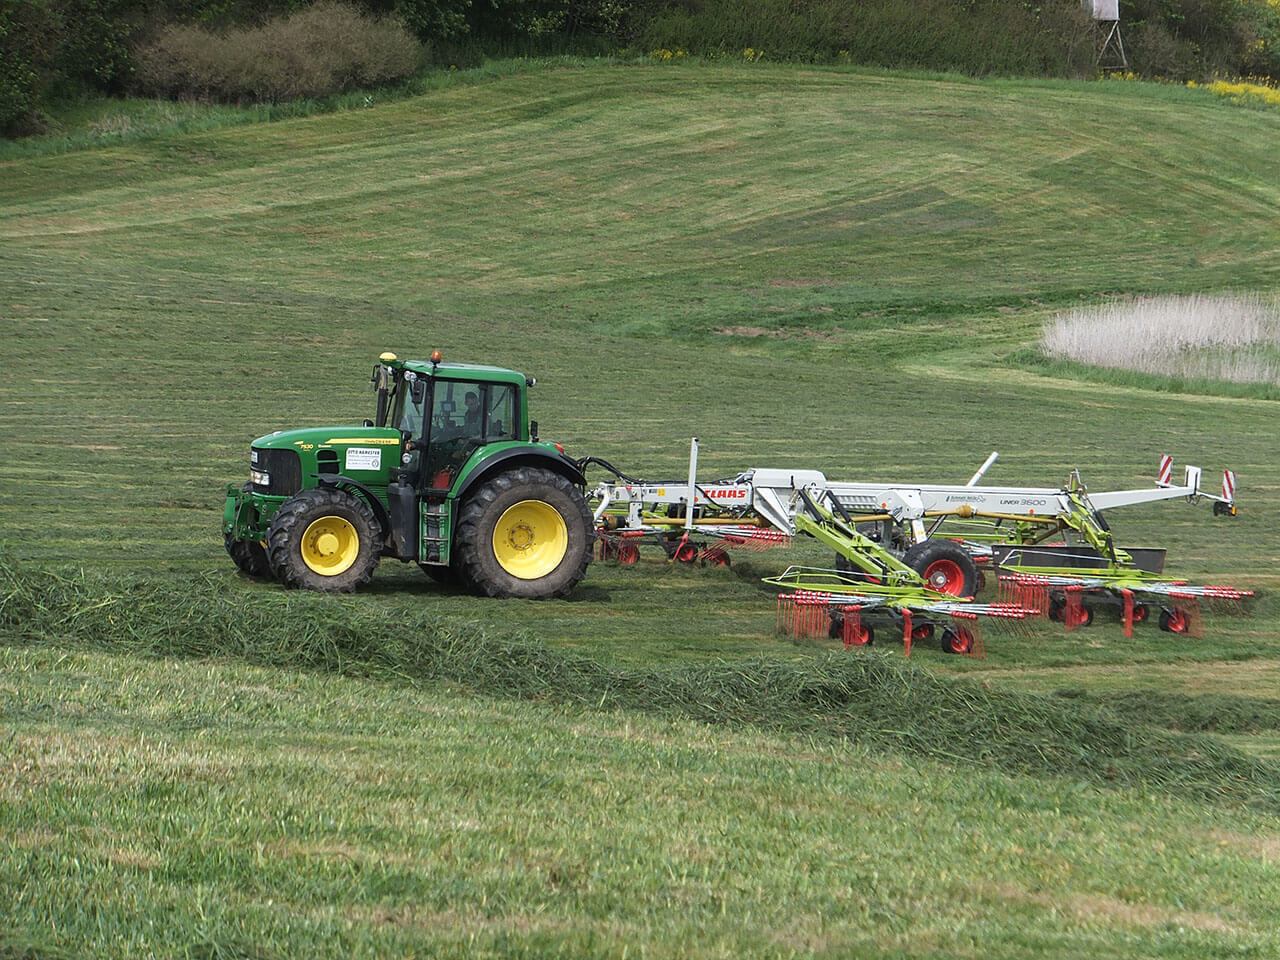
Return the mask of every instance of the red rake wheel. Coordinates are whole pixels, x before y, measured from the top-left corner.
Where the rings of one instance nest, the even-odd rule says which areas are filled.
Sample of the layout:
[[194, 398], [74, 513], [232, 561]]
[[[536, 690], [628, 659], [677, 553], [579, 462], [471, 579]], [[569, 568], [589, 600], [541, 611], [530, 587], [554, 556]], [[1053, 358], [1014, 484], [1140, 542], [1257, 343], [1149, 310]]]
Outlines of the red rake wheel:
[[936, 591], [958, 597], [963, 586], [963, 573], [957, 563], [949, 559], [940, 559], [929, 565], [923, 573], [924, 578], [930, 587]]
[[1161, 630], [1175, 634], [1185, 634], [1189, 632], [1191, 624], [1191, 618], [1187, 612], [1179, 608], [1174, 607], [1162, 609], [1159, 619], [1159, 626]]
[[1143, 604], [1135, 603], [1133, 607], [1132, 620], [1135, 624], [1144, 622], [1148, 620], [1150, 615], [1150, 608]]
[[912, 626], [911, 637], [913, 642], [918, 642], [930, 639], [934, 633], [934, 625], [928, 623]]
[[941, 649], [947, 653], [964, 655], [972, 652], [975, 642], [974, 632], [968, 627], [962, 626], [955, 626], [944, 629], [941, 640]]
[[691, 543], [686, 541], [679, 544], [674, 552], [673, 559], [677, 562], [687, 564], [695, 562], [698, 556], [698, 547]]

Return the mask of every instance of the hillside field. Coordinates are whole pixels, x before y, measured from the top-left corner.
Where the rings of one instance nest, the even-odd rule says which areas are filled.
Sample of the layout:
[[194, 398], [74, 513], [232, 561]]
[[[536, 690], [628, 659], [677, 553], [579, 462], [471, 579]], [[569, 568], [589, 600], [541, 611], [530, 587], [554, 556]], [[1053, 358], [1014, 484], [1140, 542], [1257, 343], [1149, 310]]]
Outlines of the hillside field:
[[[65, 152], [9, 152], [0, 176], [0, 836], [0, 958], [380, 956], [1264, 957], [1280, 954], [1280, 529], [1279, 402], [1270, 391], [1143, 382], [1035, 360], [1040, 327], [1062, 310], [1135, 294], [1280, 291], [1280, 110], [1243, 108], [1201, 91], [1145, 84], [983, 80], [766, 64], [527, 65], [445, 84], [429, 95], [323, 116], [144, 138]], [[1058, 485], [1076, 467], [1093, 490], [1149, 486], [1162, 453], [1204, 467], [1206, 487], [1237, 471], [1240, 516], [1175, 501], [1112, 514], [1120, 543], [1168, 546], [1170, 572], [1259, 590], [1249, 618], [1207, 616], [1203, 641], [1105, 623], [1069, 634], [1044, 624], [1021, 636], [988, 632], [984, 661], [886, 645], [858, 653], [775, 635], [775, 600], [758, 578], [818, 549], [737, 556], [732, 568], [676, 569], [651, 553], [633, 568], [598, 562], [567, 602], [479, 601], [389, 561], [354, 598], [292, 594], [238, 577], [219, 540], [223, 489], [246, 478], [250, 440], [275, 429], [371, 417], [370, 367], [383, 350], [421, 357], [438, 347], [450, 359], [506, 365], [538, 378], [530, 400], [543, 436], [652, 480], [682, 477], [691, 435], [701, 438], [703, 478], [759, 467], [817, 468], [837, 478], [963, 482], [993, 449], [992, 484]]]

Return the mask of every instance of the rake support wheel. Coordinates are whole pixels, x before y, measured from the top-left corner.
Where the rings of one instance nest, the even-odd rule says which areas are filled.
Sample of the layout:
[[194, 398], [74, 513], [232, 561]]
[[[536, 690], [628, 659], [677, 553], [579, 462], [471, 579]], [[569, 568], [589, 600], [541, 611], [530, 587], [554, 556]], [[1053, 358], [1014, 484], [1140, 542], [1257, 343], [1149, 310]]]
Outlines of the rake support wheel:
[[332, 488], [320, 487], [303, 491], [284, 503], [272, 518], [267, 535], [267, 553], [272, 571], [286, 587], [328, 592], [351, 592], [369, 582], [379, 561], [383, 537], [378, 522], [368, 505], [354, 495]]
[[491, 597], [547, 598], [567, 596], [584, 576], [592, 555], [594, 533], [591, 513], [581, 492], [566, 478], [545, 468], [524, 465], [489, 478], [470, 496], [460, 511], [454, 546], [460, 570], [476, 591]]
[[1189, 632], [1191, 627], [1191, 619], [1186, 611], [1178, 607], [1169, 607], [1161, 610], [1158, 622], [1159, 628], [1163, 631], [1175, 634], [1185, 634]]
[[910, 548], [903, 556], [903, 562], [921, 575], [930, 589], [956, 597], [973, 597], [976, 593], [979, 573], [976, 562], [958, 543], [944, 539], [929, 539]]
[[943, 632], [940, 643], [942, 649], [945, 653], [964, 655], [971, 653], [975, 645], [975, 637], [973, 631], [969, 627], [961, 625], [947, 627]]

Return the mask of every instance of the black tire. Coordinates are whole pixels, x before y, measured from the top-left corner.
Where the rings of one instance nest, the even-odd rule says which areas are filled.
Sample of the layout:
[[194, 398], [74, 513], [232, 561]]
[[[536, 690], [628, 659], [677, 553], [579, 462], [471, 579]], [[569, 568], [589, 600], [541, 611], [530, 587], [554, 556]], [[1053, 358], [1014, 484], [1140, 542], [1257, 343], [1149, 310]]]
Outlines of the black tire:
[[[267, 536], [267, 553], [273, 572], [286, 587], [328, 592], [350, 592], [368, 583], [380, 559], [382, 542], [380, 526], [368, 505], [353, 495], [331, 488], [322, 487], [302, 491], [282, 505], [271, 520]], [[321, 537], [337, 538], [343, 548], [336, 553]]]
[[953, 541], [934, 538], [912, 546], [903, 556], [903, 562], [920, 574], [930, 588], [956, 597], [969, 598], [975, 596], [977, 590], [978, 574], [977, 564], [964, 548]]
[[272, 576], [265, 549], [257, 542], [234, 539], [230, 534], [224, 534], [224, 544], [227, 552], [239, 570], [247, 576], [257, 579], [268, 579]]
[[[485, 481], [462, 505], [455, 535], [454, 557], [475, 591], [491, 597], [547, 598], [567, 596], [585, 575], [592, 556], [594, 538], [593, 519], [583, 494], [566, 478], [544, 467], [523, 466], [499, 474]], [[512, 524], [505, 541], [499, 535], [499, 522]], [[500, 559], [495, 547], [497, 542], [503, 542], [507, 559]], [[531, 549], [539, 551], [545, 548], [549, 553], [529, 553], [528, 564], [521, 552]], [[544, 527], [551, 526], [550, 536], [544, 536]], [[563, 537], [563, 554], [558, 550]]]

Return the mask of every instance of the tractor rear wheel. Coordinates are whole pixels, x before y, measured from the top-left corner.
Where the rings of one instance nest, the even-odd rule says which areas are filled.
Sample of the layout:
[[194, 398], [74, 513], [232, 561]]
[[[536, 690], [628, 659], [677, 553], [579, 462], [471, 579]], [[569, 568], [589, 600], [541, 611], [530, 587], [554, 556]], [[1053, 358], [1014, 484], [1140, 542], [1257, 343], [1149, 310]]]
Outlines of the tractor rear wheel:
[[282, 505], [273, 517], [268, 529], [267, 552], [273, 572], [285, 586], [327, 592], [350, 592], [368, 583], [380, 559], [381, 540], [379, 524], [368, 505], [355, 496], [335, 489], [322, 487], [302, 491]]
[[238, 540], [228, 534], [224, 534], [224, 542], [227, 552], [239, 570], [248, 576], [258, 579], [268, 579], [272, 575], [268, 562], [266, 552], [262, 545], [254, 541]]
[[910, 548], [903, 556], [903, 562], [920, 574], [930, 589], [956, 597], [969, 598], [976, 594], [979, 570], [976, 563], [964, 548], [953, 541], [944, 539], [929, 539]]
[[501, 473], [484, 482], [460, 510], [454, 548], [461, 570], [477, 592], [493, 597], [546, 598], [566, 596], [584, 576], [591, 558], [594, 535], [592, 515], [581, 492], [567, 478], [542, 467], [525, 466]]

